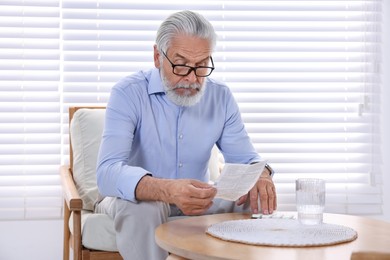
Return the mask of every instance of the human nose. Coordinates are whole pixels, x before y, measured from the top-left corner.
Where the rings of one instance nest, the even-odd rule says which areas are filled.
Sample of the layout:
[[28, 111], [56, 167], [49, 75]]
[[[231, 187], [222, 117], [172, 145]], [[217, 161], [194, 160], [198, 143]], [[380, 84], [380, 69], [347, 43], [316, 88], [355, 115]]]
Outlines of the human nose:
[[195, 73], [195, 71], [193, 68], [187, 76], [185, 76], [185, 78], [186, 80], [192, 83], [195, 83], [197, 81], [197, 77]]

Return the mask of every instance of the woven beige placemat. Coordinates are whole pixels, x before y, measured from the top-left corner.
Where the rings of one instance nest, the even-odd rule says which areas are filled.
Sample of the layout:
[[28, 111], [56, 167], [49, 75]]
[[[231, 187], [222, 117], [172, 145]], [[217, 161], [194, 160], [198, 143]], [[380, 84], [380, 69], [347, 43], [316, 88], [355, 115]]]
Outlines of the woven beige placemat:
[[302, 225], [297, 220], [291, 219], [247, 219], [245, 220], [236, 220], [226, 221], [214, 224], [208, 227], [205, 233], [223, 240], [237, 242], [254, 245], [281, 246], [298, 247], [319, 246], [336, 244], [355, 240], [357, 237], [357, 232], [351, 228], [339, 225], [325, 223], [318, 225]]

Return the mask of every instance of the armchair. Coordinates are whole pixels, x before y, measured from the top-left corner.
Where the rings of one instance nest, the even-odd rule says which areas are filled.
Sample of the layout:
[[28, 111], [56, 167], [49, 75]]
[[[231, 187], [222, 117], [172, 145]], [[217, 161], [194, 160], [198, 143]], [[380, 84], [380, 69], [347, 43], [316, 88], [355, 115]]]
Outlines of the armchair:
[[[117, 250], [114, 226], [113, 220], [108, 215], [93, 213], [94, 205], [98, 195], [95, 170], [97, 162], [97, 156], [102, 134], [104, 123], [105, 107], [69, 107], [69, 126], [70, 164], [61, 166], [60, 171], [62, 185], [64, 196], [64, 223], [63, 260], [69, 260], [70, 252], [71, 247], [73, 250], [73, 260], [116, 260], [123, 259]], [[215, 146], [212, 151], [209, 163], [210, 178], [214, 179], [218, 176], [220, 169], [218, 155], [218, 148]]]
[[76, 260], [104, 260], [121, 260], [123, 259], [117, 251], [113, 221], [106, 215], [93, 213], [93, 204], [98, 195], [95, 173], [98, 149], [100, 145], [100, 140], [104, 124], [104, 119], [105, 107], [71, 107], [69, 110], [69, 123], [70, 165], [65, 165], [61, 166], [60, 171], [62, 185], [64, 196], [64, 226], [63, 259], [68, 260], [70, 255], [70, 248], [73, 248], [73, 259]]

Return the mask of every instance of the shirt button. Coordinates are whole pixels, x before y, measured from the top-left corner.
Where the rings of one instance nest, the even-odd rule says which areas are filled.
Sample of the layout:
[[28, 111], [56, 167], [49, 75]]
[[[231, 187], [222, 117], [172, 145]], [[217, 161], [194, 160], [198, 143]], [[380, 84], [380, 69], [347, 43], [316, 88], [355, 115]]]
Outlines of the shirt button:
[[180, 134], [179, 137], [179, 139], [183, 139], [183, 134]]
[[179, 168], [183, 167], [183, 164], [181, 163], [179, 163]]

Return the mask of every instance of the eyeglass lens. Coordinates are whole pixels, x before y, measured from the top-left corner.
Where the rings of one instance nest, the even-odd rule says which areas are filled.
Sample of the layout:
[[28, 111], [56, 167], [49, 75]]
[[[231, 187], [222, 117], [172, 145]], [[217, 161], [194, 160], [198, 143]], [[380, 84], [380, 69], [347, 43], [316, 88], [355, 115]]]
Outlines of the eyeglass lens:
[[198, 76], [207, 76], [211, 74], [212, 70], [212, 68], [206, 67], [198, 67], [194, 68], [182, 65], [175, 65], [173, 69], [174, 74], [180, 75], [183, 76], [187, 75], [193, 70], [195, 71], [195, 75]]

